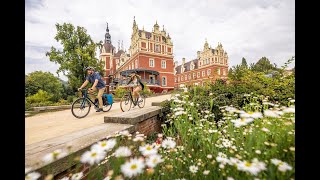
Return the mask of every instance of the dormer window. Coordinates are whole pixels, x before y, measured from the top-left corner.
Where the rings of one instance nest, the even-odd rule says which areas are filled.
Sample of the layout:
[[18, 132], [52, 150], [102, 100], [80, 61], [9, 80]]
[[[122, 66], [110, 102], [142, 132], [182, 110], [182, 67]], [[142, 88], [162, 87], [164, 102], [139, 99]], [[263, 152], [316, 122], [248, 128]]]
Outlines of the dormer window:
[[194, 70], [195, 66], [193, 62], [192, 61], [190, 68], [192, 70]]

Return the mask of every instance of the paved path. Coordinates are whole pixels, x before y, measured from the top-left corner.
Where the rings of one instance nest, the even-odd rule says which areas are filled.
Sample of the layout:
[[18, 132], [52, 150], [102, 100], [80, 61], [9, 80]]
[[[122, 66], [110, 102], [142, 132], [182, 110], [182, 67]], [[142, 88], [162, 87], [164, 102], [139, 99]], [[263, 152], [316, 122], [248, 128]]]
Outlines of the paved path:
[[[37, 142], [45, 140], [67, 134], [72, 132], [104, 123], [104, 116], [108, 114], [108, 115], [112, 114], [121, 113], [120, 104], [119, 102], [114, 103], [110, 111], [105, 113], [101, 112], [95, 112], [95, 108], [92, 108], [89, 114], [84, 118], [80, 119], [74, 117], [69, 109], [60, 111], [52, 112], [48, 112], [42, 113], [29, 117], [25, 117], [25, 145], [28, 145]], [[145, 107], [150, 107], [152, 102], [160, 102], [170, 98], [172, 96], [171, 95], [165, 95], [147, 98], [146, 102]], [[138, 108], [137, 105], [134, 109]]]

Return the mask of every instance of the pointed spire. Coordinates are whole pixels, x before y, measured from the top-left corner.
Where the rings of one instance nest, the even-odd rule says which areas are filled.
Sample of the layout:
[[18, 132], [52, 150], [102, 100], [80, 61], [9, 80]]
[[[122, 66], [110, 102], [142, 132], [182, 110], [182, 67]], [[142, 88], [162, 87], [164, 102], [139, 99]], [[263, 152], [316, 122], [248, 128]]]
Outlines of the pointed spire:
[[163, 24], [163, 31], [165, 31], [164, 26]]
[[123, 41], [122, 39], [121, 46], [122, 51], [123, 49]]
[[157, 20], [156, 21], [156, 25], [158, 25]]
[[136, 26], [135, 15], [134, 17], [133, 26]]
[[118, 40], [118, 52], [120, 49], [120, 40]]
[[143, 25], [142, 31], [144, 31], [144, 27]]
[[107, 43], [111, 44], [111, 36], [109, 32], [108, 23], [107, 24], [107, 25], [105, 37], [105, 43]]
[[209, 45], [207, 41], [207, 38], [205, 38], [205, 40], [204, 49], [208, 49], [209, 47]]

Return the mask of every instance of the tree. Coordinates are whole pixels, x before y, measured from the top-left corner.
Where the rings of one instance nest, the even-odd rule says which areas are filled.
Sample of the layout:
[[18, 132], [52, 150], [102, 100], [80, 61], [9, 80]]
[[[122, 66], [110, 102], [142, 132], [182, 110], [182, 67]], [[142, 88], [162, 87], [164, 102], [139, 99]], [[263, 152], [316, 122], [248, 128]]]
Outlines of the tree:
[[257, 63], [252, 66], [252, 70], [258, 72], [267, 72], [271, 70], [276, 70], [277, 68], [272, 64], [271, 63], [268, 58], [264, 57], [260, 58], [262, 59], [259, 59]]
[[55, 77], [52, 73], [48, 72], [36, 71], [34, 71], [25, 76], [25, 97], [30, 96], [35, 94], [41, 90], [53, 95], [52, 97], [52, 101], [57, 101], [62, 97], [62, 93], [63, 89], [62, 84], [59, 79], [60, 78]]
[[86, 72], [84, 68], [88, 66], [91, 66], [95, 68], [95, 70], [101, 74], [103, 74], [103, 61], [99, 61], [95, 56], [97, 46], [101, 46], [102, 40], [98, 43], [94, 43], [90, 36], [85, 28], [77, 26], [76, 29], [71, 23], [66, 23], [62, 24], [56, 24], [57, 33], [55, 37], [55, 40], [61, 43], [64, 49], [60, 50], [52, 46], [50, 52], [46, 52], [46, 56], [49, 56], [50, 61], [60, 65], [59, 69], [57, 71], [57, 75], [61, 72], [67, 77], [69, 82], [72, 89], [75, 90], [85, 81]]
[[248, 68], [248, 66], [245, 58], [243, 57], [242, 59], [241, 66], [245, 68]]

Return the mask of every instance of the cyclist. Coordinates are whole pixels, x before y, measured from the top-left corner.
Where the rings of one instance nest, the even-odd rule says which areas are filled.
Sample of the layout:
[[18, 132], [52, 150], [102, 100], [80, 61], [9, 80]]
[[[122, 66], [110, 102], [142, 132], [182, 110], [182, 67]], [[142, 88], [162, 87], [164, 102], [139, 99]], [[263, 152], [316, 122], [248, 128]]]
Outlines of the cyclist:
[[78, 91], [82, 89], [84, 87], [90, 82], [92, 85], [92, 87], [88, 89], [89, 95], [92, 101], [93, 101], [96, 103], [94, 99], [95, 99], [95, 96], [92, 94], [96, 91], [98, 91], [98, 93], [97, 97], [99, 104], [99, 110], [98, 108], [96, 112], [101, 112], [103, 111], [102, 106], [103, 108], [103, 103], [102, 96], [106, 86], [105, 82], [101, 79], [101, 77], [98, 72], [95, 72], [93, 67], [89, 67], [91, 66], [85, 68], [85, 69], [87, 72], [88, 76], [87, 76], [85, 81], [78, 90]]
[[129, 77], [130, 78], [127, 84], [127, 85], [131, 84], [129, 85], [133, 86], [133, 90], [132, 95], [135, 103], [137, 103], [139, 96], [139, 91], [143, 90], [144, 89], [144, 85], [141, 81], [141, 79], [139, 75], [135, 72], [134, 72], [130, 74]]

